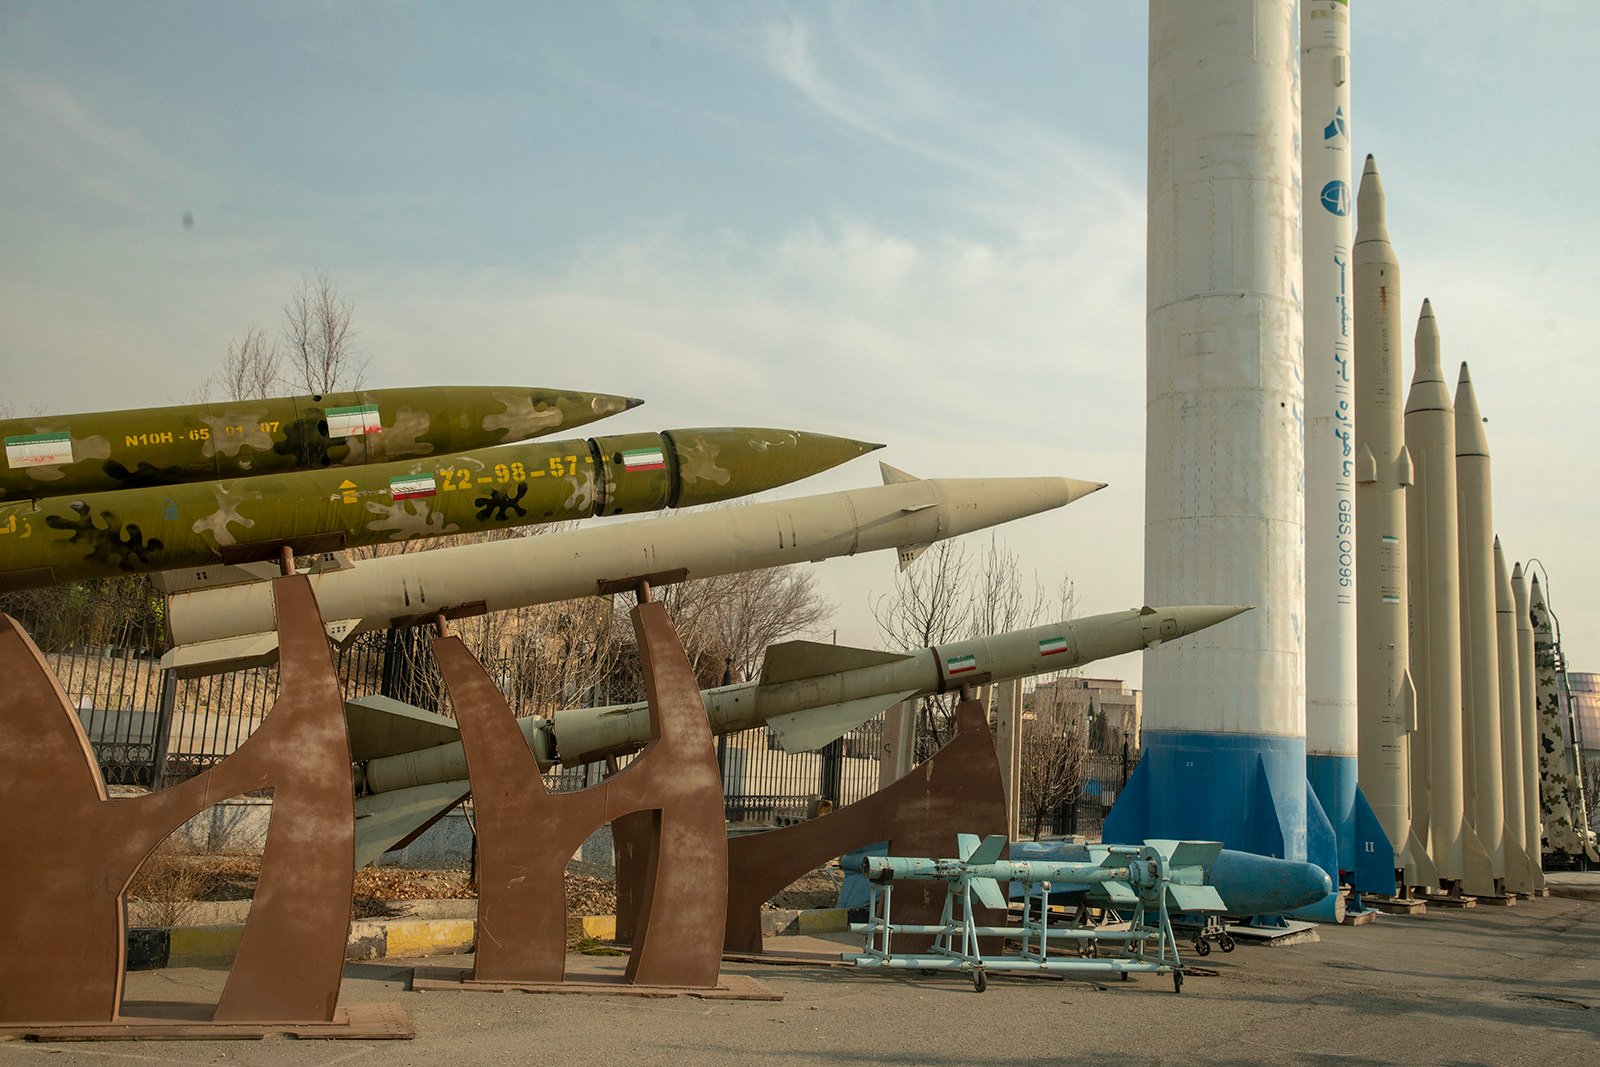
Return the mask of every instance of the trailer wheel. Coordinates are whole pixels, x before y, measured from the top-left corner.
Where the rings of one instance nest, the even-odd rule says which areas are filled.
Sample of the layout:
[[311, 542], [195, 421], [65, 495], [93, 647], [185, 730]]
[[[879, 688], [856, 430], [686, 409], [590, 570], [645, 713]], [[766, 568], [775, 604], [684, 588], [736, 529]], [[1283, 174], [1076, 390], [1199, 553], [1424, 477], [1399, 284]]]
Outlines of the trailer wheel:
[[1231, 935], [1224, 933], [1219, 938], [1218, 943], [1224, 953], [1231, 953], [1235, 947], [1235, 942]]
[[1203, 936], [1196, 939], [1193, 946], [1197, 955], [1203, 957], [1209, 955], [1211, 950], [1209, 942]]
[[981, 993], [985, 992], [987, 987], [987, 980], [985, 971], [981, 969], [976, 969], [973, 973], [972, 979], [974, 988], [976, 992]]
[[1182, 994], [1183, 973], [1181, 970], [1173, 970], [1174, 990], [1175, 994]]

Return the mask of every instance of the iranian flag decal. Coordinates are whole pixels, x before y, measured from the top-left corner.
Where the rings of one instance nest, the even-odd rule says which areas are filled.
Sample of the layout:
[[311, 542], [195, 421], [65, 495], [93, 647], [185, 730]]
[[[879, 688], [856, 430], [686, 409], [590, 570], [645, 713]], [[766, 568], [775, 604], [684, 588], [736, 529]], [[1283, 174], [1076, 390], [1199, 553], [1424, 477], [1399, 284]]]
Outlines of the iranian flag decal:
[[627, 472], [639, 472], [665, 469], [665, 456], [660, 447], [622, 451], [621, 455], [624, 468]]
[[974, 655], [967, 655], [948, 658], [946, 662], [946, 674], [953, 675], [972, 672], [976, 671], [976, 660]]

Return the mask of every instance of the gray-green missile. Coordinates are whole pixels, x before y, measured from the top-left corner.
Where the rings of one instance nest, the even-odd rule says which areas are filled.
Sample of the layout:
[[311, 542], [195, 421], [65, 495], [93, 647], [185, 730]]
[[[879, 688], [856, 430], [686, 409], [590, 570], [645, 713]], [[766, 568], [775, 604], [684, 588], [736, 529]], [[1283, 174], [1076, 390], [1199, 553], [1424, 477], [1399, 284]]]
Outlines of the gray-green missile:
[[405, 460], [517, 442], [575, 428], [639, 405], [643, 401], [609, 394], [504, 386], [452, 386], [380, 389], [283, 398], [184, 405], [0, 420], [5, 453], [0, 468], [0, 500], [31, 499]]
[[[726, 734], [766, 724], [789, 753], [817, 749], [901, 700], [949, 691], [966, 684], [1006, 680], [1063, 670], [1190, 635], [1250, 609], [1242, 606], [1139, 608], [1077, 619], [904, 653], [884, 652], [804, 641], [775, 644], [767, 652], [760, 679], [702, 692], [713, 733]], [[469, 792], [467, 766], [454, 721], [381, 697], [368, 697], [347, 703], [353, 757], [357, 760], [358, 813], [358, 853], [365, 864]], [[518, 723], [541, 769], [578, 765], [639, 750], [649, 739], [648, 707], [644, 703], [563, 710], [552, 717], [519, 717]]]
[[256, 577], [213, 573], [233, 566], [275, 560], [285, 548], [304, 556], [354, 547], [719, 502], [777, 487], [823, 471], [882, 446], [832, 436], [766, 428], [713, 428], [507, 445], [406, 461], [0, 504], [0, 591], [125, 574], [181, 570], [162, 585], [170, 591]]

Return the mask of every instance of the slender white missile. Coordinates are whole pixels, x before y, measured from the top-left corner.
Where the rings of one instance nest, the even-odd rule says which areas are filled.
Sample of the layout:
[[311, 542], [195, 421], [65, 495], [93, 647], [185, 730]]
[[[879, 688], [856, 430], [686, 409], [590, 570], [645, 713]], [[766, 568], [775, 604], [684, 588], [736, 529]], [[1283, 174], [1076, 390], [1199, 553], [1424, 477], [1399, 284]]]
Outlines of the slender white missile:
[[[787, 752], [814, 751], [900, 701], [950, 691], [969, 684], [994, 682], [1063, 670], [1172, 641], [1224, 621], [1250, 609], [1244, 606], [1186, 606], [1138, 609], [1092, 616], [902, 653], [884, 652], [805, 641], [785, 642], [768, 648], [759, 679], [702, 692], [712, 730], [718, 735], [768, 725]], [[347, 703], [353, 757], [358, 763], [358, 862], [366, 863], [470, 792], [467, 764], [454, 721], [383, 697], [364, 697]], [[517, 722], [541, 770], [579, 765], [637, 751], [650, 740], [648, 705], [643, 703], [562, 710], [552, 717], [522, 716]]]
[[1429, 301], [1424, 300], [1415, 338], [1415, 371], [1405, 410], [1406, 446], [1413, 460], [1415, 484], [1408, 496], [1407, 549], [1412, 595], [1412, 673], [1426, 722], [1430, 851], [1441, 880], [1464, 884], [1466, 893], [1494, 894], [1490, 862], [1466, 821], [1464, 784], [1461, 614], [1455, 426], [1453, 402], [1442, 373], [1439, 328]]
[[[904, 568], [934, 542], [1063, 506], [1103, 487], [1100, 483], [1053, 477], [981, 479], [918, 479], [882, 464], [884, 486], [365, 560], [346, 570], [314, 575], [311, 582], [330, 635], [338, 641], [365, 630], [631, 590], [643, 581], [655, 585], [894, 548]], [[277, 648], [270, 585], [259, 583], [175, 594], [168, 601], [168, 619], [174, 647], [163, 659], [163, 666], [214, 672], [269, 661]]]
[[[1305, 365], [1305, 510], [1306, 744], [1308, 781], [1334, 831], [1336, 856], [1319, 855], [1313, 844], [1310, 860], [1356, 877], [1358, 808], [1357, 534], [1354, 426], [1358, 410], [1352, 352], [1353, 332], [1350, 12], [1345, 0], [1303, 0], [1300, 6], [1301, 56], [1302, 197]], [[1392, 882], [1393, 871], [1379, 876]]]
[[1536, 890], [1544, 885], [1542, 866], [1542, 822], [1540, 814], [1539, 731], [1534, 664], [1534, 638], [1530, 612], [1528, 588], [1522, 566], [1520, 562], [1514, 564], [1511, 579], [1516, 629], [1517, 674], [1519, 686], [1520, 744], [1524, 798], [1525, 842], [1532, 863]]
[[[1138, 651], [1205, 629], [1250, 609], [1243, 606], [1187, 606], [1137, 609], [1071, 620], [902, 653], [877, 651], [806, 641], [789, 641], [768, 648], [760, 678], [702, 692], [713, 733], [724, 734], [768, 724], [787, 752], [814, 751], [900, 701], [956, 690], [963, 685], [996, 682], [1074, 668], [1107, 657]], [[563, 710], [551, 719], [527, 715], [518, 720], [542, 769], [579, 765], [636, 751], [650, 740], [648, 705], [641, 703]], [[365, 790], [378, 793], [467, 776], [459, 746], [440, 746], [366, 761]], [[387, 701], [365, 707], [357, 700], [349, 710], [354, 717], [394, 711]], [[359, 762], [364, 758], [357, 742], [352, 753]]]
[[1358, 236], [1354, 247], [1356, 424], [1355, 429], [1358, 640], [1357, 644], [1359, 787], [1388, 842], [1366, 841], [1357, 854], [1358, 872], [1366, 855], [1388, 848], [1405, 886], [1436, 885], [1438, 878], [1424, 845], [1413, 829], [1412, 752], [1418, 746], [1416, 693], [1410, 671], [1406, 537], [1406, 490], [1413, 480], [1412, 460], [1405, 444], [1399, 265], [1386, 228], [1384, 195], [1376, 164], [1369, 155], [1358, 194]]
[[1462, 363], [1455, 398], [1455, 426], [1462, 681], [1464, 785], [1468, 821], [1488, 858], [1493, 882], [1468, 888], [1468, 892], [1504, 894], [1506, 865], [1503, 841], [1505, 814], [1499, 714], [1499, 658], [1496, 634], [1491, 462], [1483, 423], [1466, 364]]
[[1499, 537], [1495, 537], [1493, 544], [1496, 620], [1496, 641], [1499, 663], [1499, 720], [1502, 760], [1502, 778], [1505, 813], [1503, 843], [1507, 890], [1530, 895], [1536, 887], [1535, 864], [1527, 851], [1524, 803], [1523, 758], [1516, 622], [1513, 589]]

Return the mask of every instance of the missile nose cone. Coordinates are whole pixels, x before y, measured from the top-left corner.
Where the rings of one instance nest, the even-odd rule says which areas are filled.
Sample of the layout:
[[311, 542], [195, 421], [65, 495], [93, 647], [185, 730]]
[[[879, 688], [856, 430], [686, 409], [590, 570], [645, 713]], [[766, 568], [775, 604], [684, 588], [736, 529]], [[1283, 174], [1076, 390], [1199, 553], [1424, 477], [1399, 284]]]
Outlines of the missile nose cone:
[[1511, 576], [1513, 581], [1520, 581], [1523, 577], [1523, 570], [1520, 562], [1515, 562], [1513, 565], [1512, 575]]
[[1147, 646], [1152, 647], [1161, 643], [1201, 631], [1252, 609], [1254, 605], [1186, 605], [1144, 609], [1141, 613]]
[[1455, 416], [1456, 454], [1460, 456], [1490, 456], [1484, 425], [1475, 395], [1475, 391], [1467, 371], [1467, 365], [1463, 363], [1454, 402]]
[[955, 536], [1065, 506], [1104, 487], [1104, 483], [1093, 482], [1061, 477], [1014, 477], [993, 479], [959, 479], [939, 480], [946, 506], [947, 536]]
[[790, 484], [885, 446], [881, 444], [803, 431], [743, 427], [673, 430], [664, 434], [674, 448], [681, 485], [674, 506], [681, 507], [720, 502]]
[[625, 397], [623, 398], [625, 406], [623, 410], [630, 410], [644, 404], [645, 400], [637, 398]]
[[1357, 197], [1357, 218], [1359, 228], [1363, 230], [1372, 229], [1377, 237], [1386, 239], [1385, 226], [1385, 195], [1374, 158], [1369, 154], [1359, 183]]

